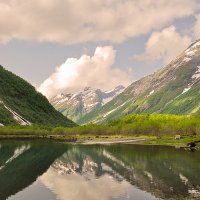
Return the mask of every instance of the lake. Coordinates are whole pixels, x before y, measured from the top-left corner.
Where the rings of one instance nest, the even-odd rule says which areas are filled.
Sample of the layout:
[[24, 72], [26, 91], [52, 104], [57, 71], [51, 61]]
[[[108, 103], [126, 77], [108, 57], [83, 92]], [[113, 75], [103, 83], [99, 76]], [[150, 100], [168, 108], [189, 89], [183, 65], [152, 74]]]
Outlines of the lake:
[[128, 199], [135, 200], [178, 199], [200, 199], [200, 151], [190, 152], [183, 149], [177, 149], [173, 147], [124, 144], [100, 145], [74, 145], [41, 141], [0, 141], [0, 200], [61, 200], [124, 200]]

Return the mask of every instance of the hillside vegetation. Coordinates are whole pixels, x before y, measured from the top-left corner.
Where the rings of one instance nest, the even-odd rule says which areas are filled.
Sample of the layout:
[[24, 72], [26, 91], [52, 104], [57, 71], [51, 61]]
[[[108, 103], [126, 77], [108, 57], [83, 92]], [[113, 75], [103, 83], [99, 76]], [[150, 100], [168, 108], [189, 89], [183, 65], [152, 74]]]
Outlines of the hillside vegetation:
[[194, 136], [200, 136], [200, 116], [182, 116], [172, 115], [154, 114], [148, 115], [150, 114], [142, 114], [138, 115], [134, 114], [121, 119], [111, 121], [106, 124], [102, 125], [92, 124], [70, 128], [58, 127], [57, 128], [36, 126], [24, 127], [0, 127], [0, 134], [14, 134], [21, 135], [19, 134], [30, 135], [30, 134], [37, 135], [42, 135], [46, 136], [51, 135], [60, 135], [61, 137], [70, 136], [92, 135], [96, 136], [105, 135], [121, 135], [144, 136], [173, 136], [178, 134], [181, 135], [196, 137]]
[[[190, 136], [200, 135], [200, 116], [179, 116], [175, 115], [153, 114], [133, 114], [125, 117], [121, 119], [113, 120], [105, 124], [100, 125], [94, 124], [90, 124], [70, 129], [57, 128], [57, 132], [69, 134], [77, 133], [78, 134], [94, 134], [98, 135], [103, 134], [117, 134], [140, 135], [153, 135], [157, 136], [168, 135], [174, 135], [178, 134], [183, 135], [192, 135]], [[56, 129], [53, 131], [56, 132]]]
[[111, 120], [121, 118], [129, 114], [156, 113], [168, 114], [183, 115], [200, 115], [200, 39], [194, 43], [187, 49], [175, 59], [166, 66], [152, 74], [142, 78], [139, 80], [134, 82], [128, 87], [120, 94], [111, 101], [106, 104], [102, 107], [95, 110], [84, 116], [77, 122], [78, 124], [95, 123], [105, 123]]
[[36, 91], [34, 87], [21, 78], [14, 74], [6, 70], [1, 66], [0, 67], [0, 123], [6, 125], [12, 125], [17, 123], [13, 118], [13, 115], [9, 111], [5, 109], [4, 104], [16, 112], [24, 118], [29, 121], [33, 124], [37, 124], [55, 126], [74, 126], [75, 124], [53, 108], [53, 107], [43, 95]]

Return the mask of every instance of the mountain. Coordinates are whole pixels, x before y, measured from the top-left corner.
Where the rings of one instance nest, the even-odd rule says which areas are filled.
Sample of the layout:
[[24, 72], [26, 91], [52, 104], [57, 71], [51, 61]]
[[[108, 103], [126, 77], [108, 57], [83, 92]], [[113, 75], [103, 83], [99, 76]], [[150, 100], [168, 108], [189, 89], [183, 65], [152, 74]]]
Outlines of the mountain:
[[83, 123], [82, 124], [91, 122], [96, 123], [102, 123], [112, 119], [120, 118], [128, 114], [133, 113], [164, 113], [182, 115], [200, 115], [200, 40], [198, 40], [192, 44], [180, 55], [170, 63], [168, 65], [154, 73], [134, 82], [128, 87], [119, 95], [111, 101], [102, 107], [91, 112], [83, 117], [79, 123]]
[[69, 94], [60, 94], [53, 97], [50, 101], [53, 106], [64, 115], [71, 119], [72, 120], [78, 123], [87, 113], [89, 113], [94, 110], [101, 107], [105, 104], [110, 101], [116, 96], [122, 92], [125, 88], [123, 88], [125, 87], [120, 85], [109, 91], [103, 91], [99, 89], [94, 89], [90, 87], [86, 87], [82, 92], [76, 94], [72, 94], [68, 93]]
[[63, 126], [73, 126], [76, 124], [65, 117], [60, 113], [53, 108], [53, 107], [43, 95], [36, 91], [34, 87], [21, 78], [10, 72], [6, 70], [0, 65], [0, 126], [5, 125], [12, 125], [16, 124], [25, 125], [38, 124], [42, 125]]

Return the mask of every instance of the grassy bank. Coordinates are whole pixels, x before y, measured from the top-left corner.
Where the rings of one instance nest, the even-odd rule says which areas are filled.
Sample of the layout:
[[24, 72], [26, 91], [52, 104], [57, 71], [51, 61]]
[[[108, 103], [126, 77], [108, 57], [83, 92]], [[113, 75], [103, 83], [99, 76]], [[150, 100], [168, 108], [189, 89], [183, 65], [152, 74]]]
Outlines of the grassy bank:
[[34, 134], [36, 135], [30, 134], [14, 134], [10, 135], [6, 134], [0, 134], [0, 140], [28, 140], [43, 139], [52, 141], [65, 142], [71, 142], [87, 144], [93, 144], [122, 143], [150, 145], [167, 145], [171, 146], [184, 147], [190, 142], [200, 140], [200, 136], [182, 136], [182, 138], [178, 140], [171, 136], [170, 137], [166, 136], [161, 138], [156, 136], [148, 136], [144, 135], [140, 136], [128, 135], [103, 135], [99, 136], [93, 135], [66, 135], [54, 134], [40, 135]]
[[[182, 116], [170, 115], [150, 114], [152, 115], [144, 114], [141, 115], [129, 115], [122, 119], [111, 121], [106, 124], [99, 125], [91, 124], [69, 128], [60, 127], [40, 126], [35, 125], [31, 126], [14, 126], [0, 127], [0, 138], [6, 139], [7, 138], [12, 139], [17, 138], [21, 139], [25, 138], [26, 139], [42, 139], [40, 138], [49, 139], [64, 141], [108, 141], [128, 139], [135, 138], [146, 138], [147, 140], [142, 142], [148, 144], [167, 144], [172, 145], [181, 144], [185, 144], [191, 141], [198, 140], [200, 139], [200, 116]], [[181, 140], [175, 140], [175, 135], [181, 135]]]

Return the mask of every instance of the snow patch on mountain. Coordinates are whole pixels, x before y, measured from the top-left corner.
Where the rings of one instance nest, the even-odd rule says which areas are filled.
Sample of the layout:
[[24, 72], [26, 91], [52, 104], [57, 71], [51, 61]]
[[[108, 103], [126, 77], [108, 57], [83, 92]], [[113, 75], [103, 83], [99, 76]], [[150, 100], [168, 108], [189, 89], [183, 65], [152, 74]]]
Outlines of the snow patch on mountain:
[[197, 66], [197, 70], [193, 76], [192, 75], [192, 79], [196, 79], [200, 78], [200, 66]]
[[102, 91], [101, 89], [96, 89], [89, 87], [85, 87], [84, 90], [78, 93], [74, 94], [59, 94], [54, 97], [50, 100], [51, 104], [59, 111], [68, 117], [75, 121], [81, 116], [91, 112], [91, 111], [104, 105], [110, 101], [115, 97], [121, 93], [125, 88], [126, 87], [120, 85], [111, 90]]
[[193, 59], [190, 57], [185, 57], [183, 60], [183, 62], [188, 62]]
[[104, 118], [112, 113], [118, 109], [116, 108], [108, 112], [104, 115], [103, 116]]
[[16, 112], [11, 109], [8, 107], [4, 105], [4, 106], [9, 112], [13, 114], [13, 117], [15, 120], [16, 121], [21, 125], [26, 126], [27, 125], [31, 125], [31, 123], [27, 120], [25, 119]]
[[191, 78], [192, 80], [190, 84], [187, 84], [189, 85], [185, 88], [184, 89], [182, 93], [183, 94], [190, 90], [194, 84], [197, 78], [198, 80], [200, 77], [200, 66], [197, 66], [197, 70], [196, 71], [192, 76]]
[[183, 92], [181, 93], [183, 94], [190, 90], [191, 89], [191, 85], [190, 87], [184, 88]]
[[5, 105], [3, 101], [0, 101], [0, 105], [1, 103], [4, 107], [5, 108], [13, 115], [13, 119], [21, 125], [26, 126], [27, 125], [31, 125], [31, 122], [30, 122], [21, 116], [16, 112], [7, 106]]
[[128, 99], [130, 100], [124, 102], [124, 103], [119, 106], [108, 112], [104, 115], [103, 116], [104, 119], [106, 117], [115, 111], [122, 107], [132, 99]]
[[194, 48], [199, 48], [200, 46], [200, 41], [198, 42], [197, 42], [191, 46]]
[[185, 55], [191, 57], [195, 55], [197, 51], [197, 49], [192, 49], [194, 50], [188, 49], [185, 51]]
[[184, 57], [182, 62], [188, 62], [192, 60], [195, 55], [196, 57], [196, 55], [198, 52], [198, 47], [200, 47], [200, 42], [198, 42], [192, 45], [185, 51], [185, 55], [184, 56], [186, 57]]
[[154, 93], [156, 91], [152, 90], [149, 94], [150, 95]]
[[93, 107], [99, 103], [97, 102], [95, 102], [95, 103], [87, 105], [87, 107]]

